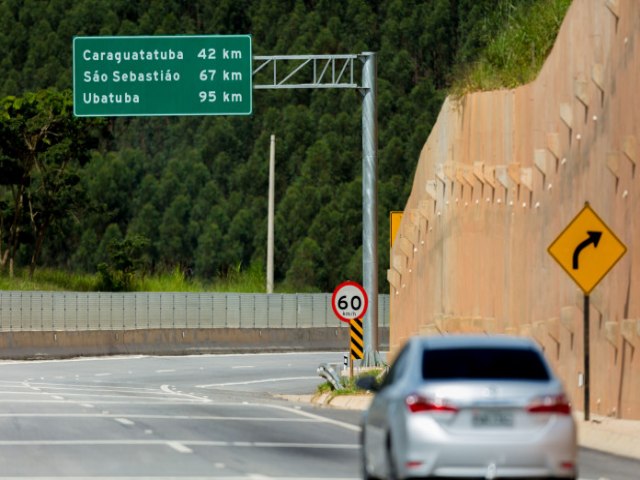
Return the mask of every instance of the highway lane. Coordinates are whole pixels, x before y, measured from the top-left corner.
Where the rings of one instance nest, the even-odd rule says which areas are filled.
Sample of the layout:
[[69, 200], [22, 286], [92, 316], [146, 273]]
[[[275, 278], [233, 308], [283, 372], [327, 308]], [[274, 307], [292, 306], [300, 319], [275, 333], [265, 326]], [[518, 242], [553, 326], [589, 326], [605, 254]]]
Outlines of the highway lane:
[[303, 393], [313, 391], [322, 380], [315, 375], [315, 366], [337, 354], [279, 355], [277, 361], [270, 355], [173, 357], [138, 357], [42, 362], [13, 362], [0, 364], [0, 477], [59, 478], [77, 477], [93, 478], [268, 479], [357, 479], [358, 432], [357, 413], [351, 412], [352, 422], [330, 418], [273, 398], [269, 392]]
[[[314, 372], [321, 362], [341, 363], [342, 355], [338, 353], [297, 353], [293, 354], [225, 355], [173, 357], [115, 357], [54, 361], [0, 362], [0, 478], [66, 478], [123, 479], [127, 478], [226, 479], [357, 479], [359, 474], [358, 412], [329, 409], [291, 403], [275, 398], [274, 394], [310, 394], [322, 380]], [[586, 450], [580, 450], [580, 478], [587, 480], [636, 480], [640, 463]]]

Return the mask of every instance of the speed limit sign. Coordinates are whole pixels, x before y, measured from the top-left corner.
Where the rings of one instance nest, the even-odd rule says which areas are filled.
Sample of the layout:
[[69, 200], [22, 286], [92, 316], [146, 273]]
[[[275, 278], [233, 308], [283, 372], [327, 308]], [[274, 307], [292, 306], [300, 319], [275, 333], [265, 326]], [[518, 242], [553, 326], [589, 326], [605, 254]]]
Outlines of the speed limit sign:
[[334, 291], [332, 297], [332, 307], [335, 314], [341, 321], [349, 323], [354, 319], [363, 317], [367, 311], [368, 305], [368, 297], [364, 288], [356, 282], [350, 281], [346, 281], [339, 285]]

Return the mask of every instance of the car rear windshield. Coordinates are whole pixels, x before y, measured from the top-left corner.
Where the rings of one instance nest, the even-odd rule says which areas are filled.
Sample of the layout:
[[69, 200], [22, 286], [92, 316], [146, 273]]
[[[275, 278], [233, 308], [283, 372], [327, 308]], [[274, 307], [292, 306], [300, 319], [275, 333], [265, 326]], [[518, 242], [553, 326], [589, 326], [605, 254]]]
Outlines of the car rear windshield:
[[509, 380], [544, 381], [549, 380], [549, 374], [543, 360], [538, 353], [532, 350], [512, 348], [455, 348], [451, 349], [444, 349], [424, 350], [422, 371], [424, 380], [464, 379], [481, 380]]

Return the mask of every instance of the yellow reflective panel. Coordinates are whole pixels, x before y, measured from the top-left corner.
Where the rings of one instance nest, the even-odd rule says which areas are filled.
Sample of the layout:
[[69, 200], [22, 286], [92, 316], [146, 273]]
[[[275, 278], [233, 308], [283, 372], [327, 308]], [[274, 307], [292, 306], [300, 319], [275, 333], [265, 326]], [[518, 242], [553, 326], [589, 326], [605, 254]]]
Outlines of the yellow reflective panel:
[[390, 246], [392, 247], [395, 240], [397, 236], [400, 226], [403, 214], [403, 211], [390, 211]]

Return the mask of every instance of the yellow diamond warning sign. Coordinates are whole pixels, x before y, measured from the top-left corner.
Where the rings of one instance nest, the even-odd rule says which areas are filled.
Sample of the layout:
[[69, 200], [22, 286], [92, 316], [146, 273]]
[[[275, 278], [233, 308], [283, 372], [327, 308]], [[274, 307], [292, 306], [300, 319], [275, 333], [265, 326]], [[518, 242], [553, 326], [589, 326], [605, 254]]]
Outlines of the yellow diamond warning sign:
[[585, 295], [589, 295], [592, 290], [611, 269], [626, 252], [626, 247], [597, 215], [587, 203], [582, 210], [548, 248], [549, 253], [579, 286], [583, 291]]

